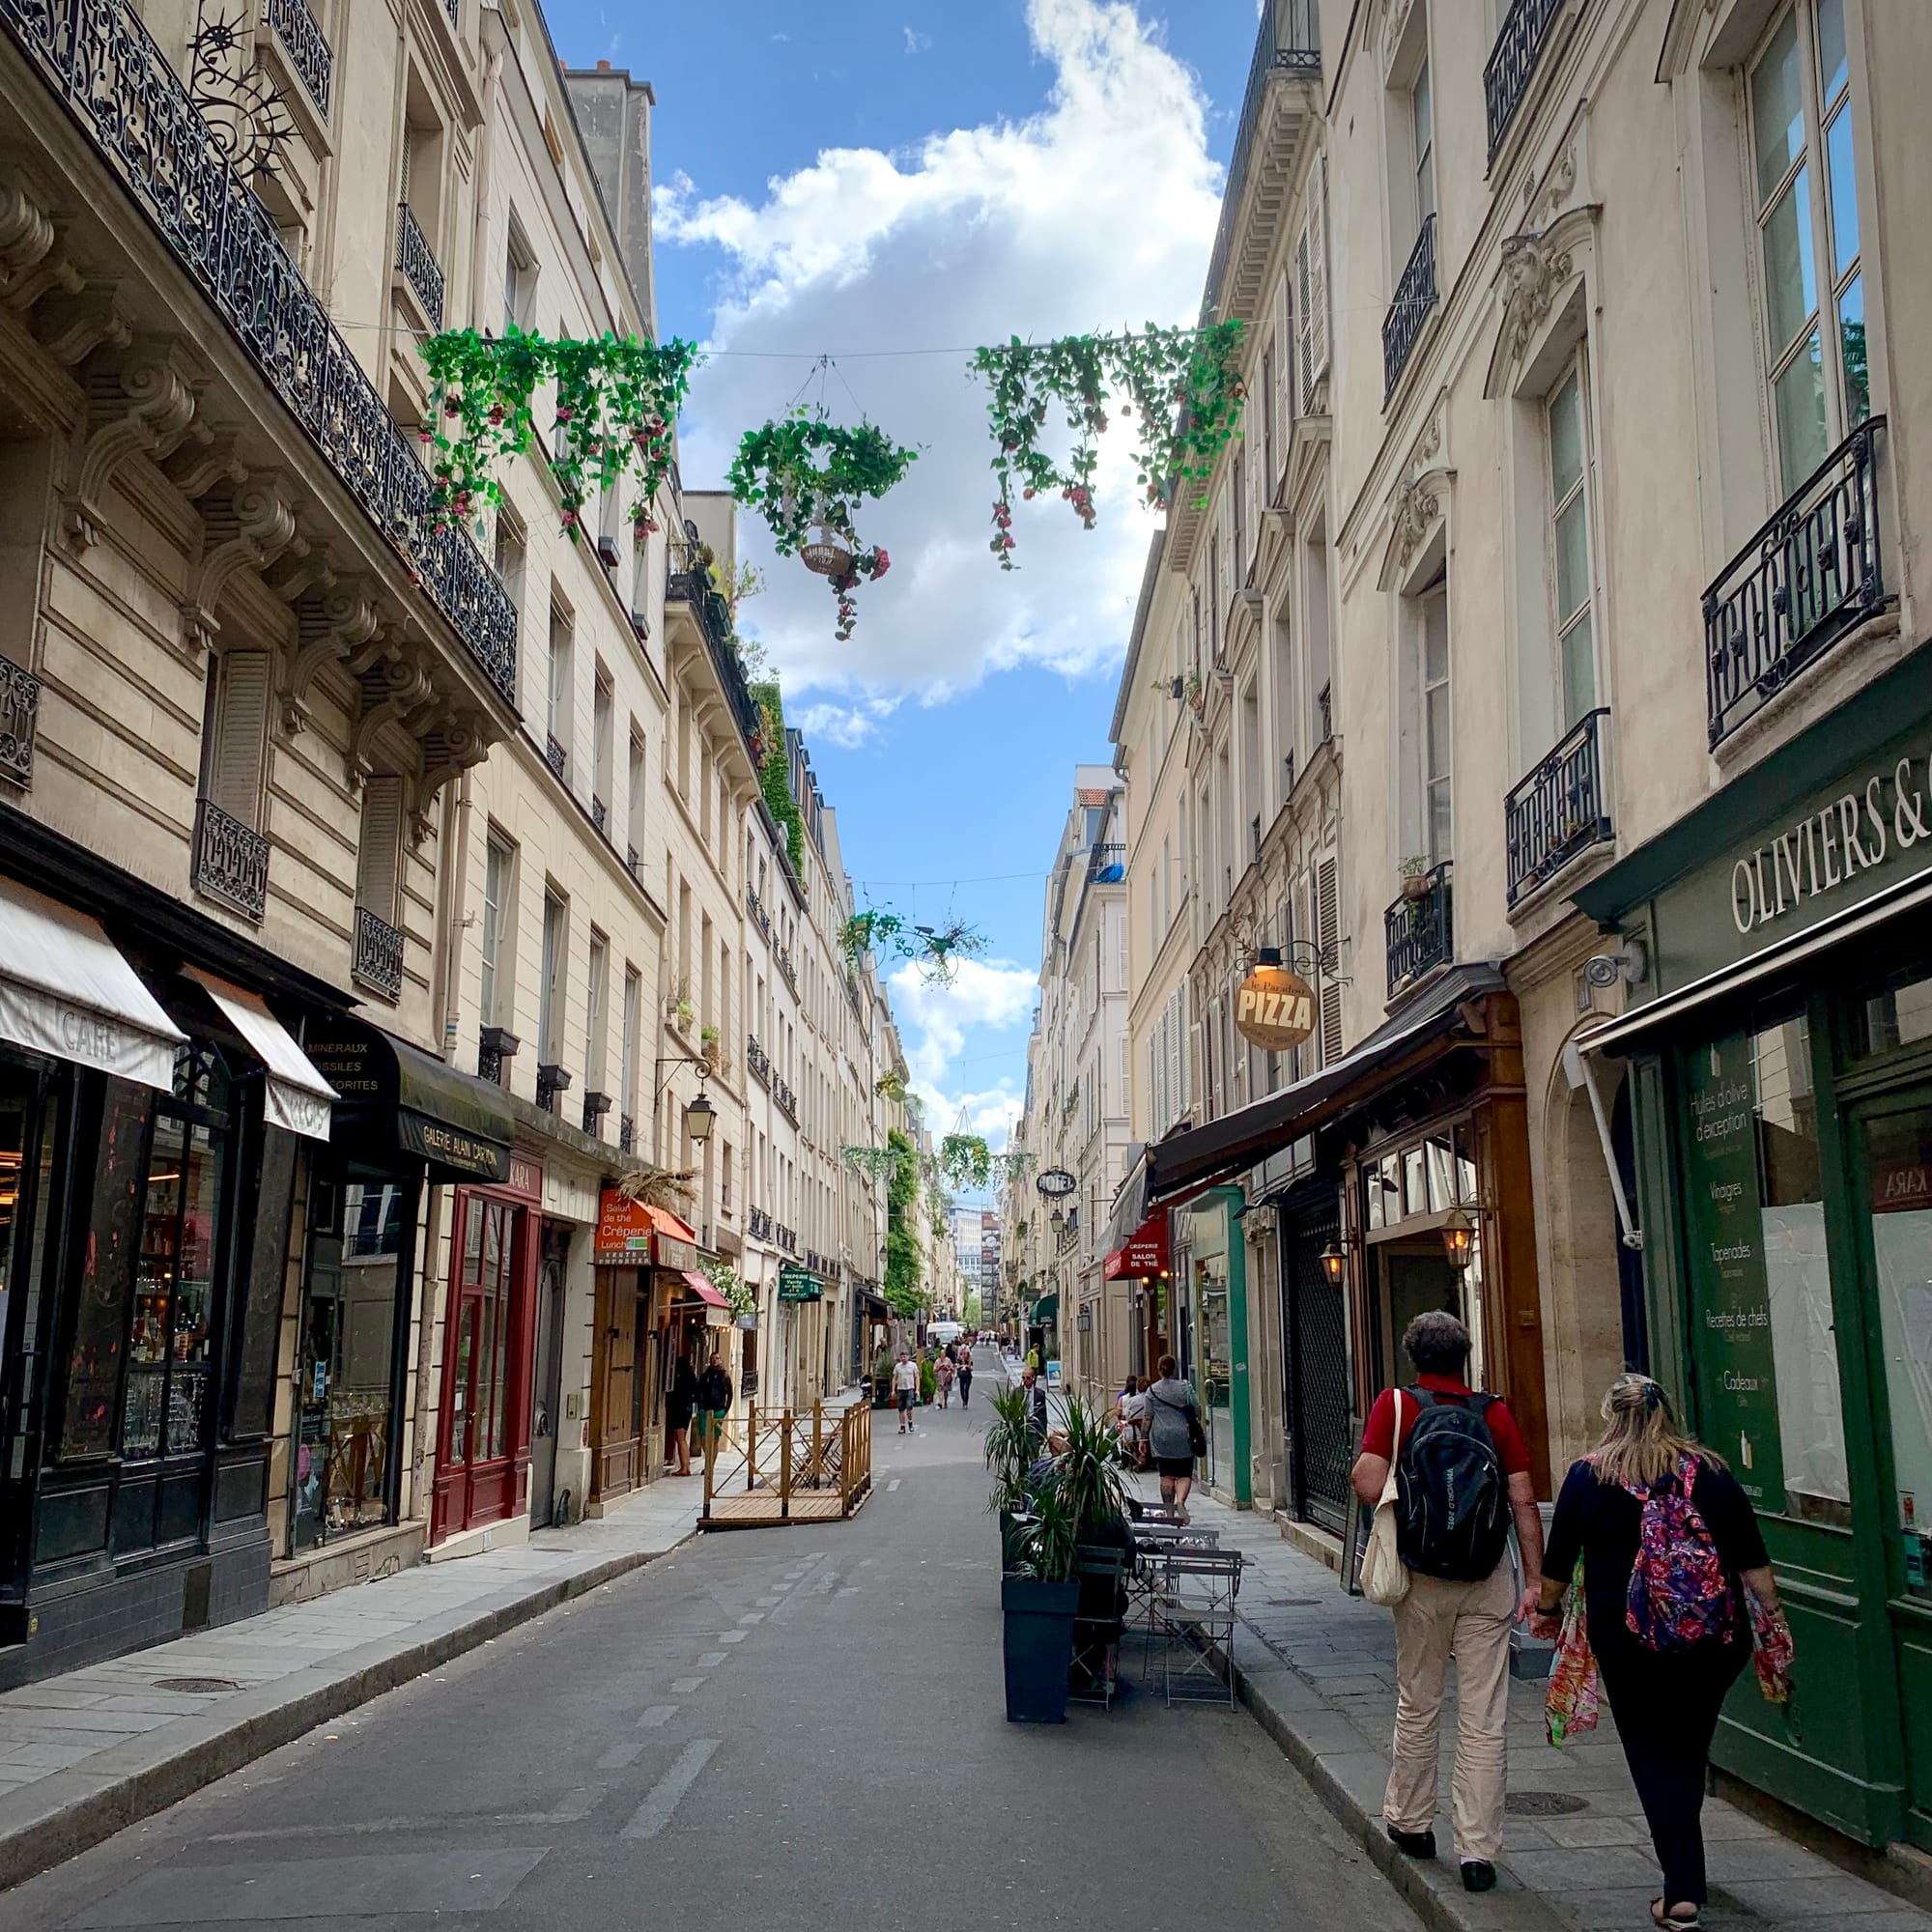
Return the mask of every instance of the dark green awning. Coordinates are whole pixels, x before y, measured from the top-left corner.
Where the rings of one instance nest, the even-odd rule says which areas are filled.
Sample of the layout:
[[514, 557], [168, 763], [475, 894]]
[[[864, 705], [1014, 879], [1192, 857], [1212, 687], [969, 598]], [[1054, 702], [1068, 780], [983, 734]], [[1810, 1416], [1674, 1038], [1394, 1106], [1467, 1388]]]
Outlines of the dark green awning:
[[336, 1110], [336, 1140], [354, 1149], [373, 1138], [403, 1155], [427, 1161], [435, 1179], [500, 1182], [507, 1180], [515, 1123], [507, 1096], [498, 1089], [352, 1016], [339, 1014], [314, 1024], [305, 1042], [306, 1053], [342, 1098]]
[[1057, 1325], [1059, 1297], [1057, 1293], [1041, 1296], [1036, 1303], [1031, 1320], [1034, 1325], [1046, 1326]]

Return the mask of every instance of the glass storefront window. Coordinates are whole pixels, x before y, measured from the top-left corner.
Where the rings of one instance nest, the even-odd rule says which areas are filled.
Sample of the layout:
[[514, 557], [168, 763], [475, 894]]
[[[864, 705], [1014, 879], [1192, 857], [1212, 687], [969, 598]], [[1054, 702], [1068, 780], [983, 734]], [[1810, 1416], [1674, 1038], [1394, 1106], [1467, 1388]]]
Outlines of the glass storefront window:
[[303, 1286], [295, 1449], [292, 1472], [291, 1547], [296, 1551], [393, 1520], [391, 1473], [398, 1436], [399, 1394], [395, 1372], [399, 1321], [415, 1211], [416, 1184], [365, 1176], [345, 1180], [320, 1176], [311, 1192], [309, 1248]]
[[1932, 978], [1917, 977], [1896, 982], [1867, 995], [1861, 1003], [1861, 1057], [1874, 1056], [1932, 1039]]
[[68, 1357], [60, 1452], [67, 1459], [107, 1454], [113, 1450], [127, 1332], [128, 1292], [139, 1251], [139, 1215], [151, 1105], [149, 1089], [110, 1077], [105, 1083], [99, 1141], [99, 1162], [80, 1255], [72, 1344]]
[[1751, 1039], [1751, 1062], [1761, 1219], [1786, 1507], [1791, 1514], [1847, 1520], [1850, 1495], [1836, 1351], [1808, 1026], [1801, 1016], [1761, 1030]]
[[1445, 1212], [1456, 1203], [1457, 1197], [1453, 1149], [1447, 1136], [1438, 1134], [1430, 1138], [1423, 1151], [1427, 1166], [1427, 1212]]
[[1423, 1148], [1416, 1146], [1406, 1150], [1403, 1155], [1404, 1177], [1404, 1198], [1406, 1215], [1413, 1216], [1428, 1213], [1429, 1207]]
[[1917, 1596], [1932, 1596], [1932, 1108], [1921, 1106], [1865, 1119], [1861, 1133], [1868, 1199], [1866, 1203], [1879, 1290], [1880, 1321], [1887, 1377], [1897, 1526], [1903, 1545], [1905, 1582]]

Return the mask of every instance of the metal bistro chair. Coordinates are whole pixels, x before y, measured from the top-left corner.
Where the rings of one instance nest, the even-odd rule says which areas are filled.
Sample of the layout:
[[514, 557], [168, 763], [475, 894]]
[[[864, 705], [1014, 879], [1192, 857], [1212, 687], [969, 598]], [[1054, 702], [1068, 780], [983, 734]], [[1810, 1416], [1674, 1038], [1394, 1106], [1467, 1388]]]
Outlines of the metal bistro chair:
[[1145, 1648], [1151, 1647], [1154, 1600], [1161, 1580], [1166, 1556], [1178, 1550], [1193, 1552], [1218, 1549], [1219, 1530], [1151, 1521], [1143, 1519], [1131, 1524], [1135, 1545], [1135, 1557], [1127, 1572], [1128, 1608], [1127, 1623], [1142, 1633]]
[[[1127, 1590], [1127, 1553], [1118, 1548], [1083, 1546], [1078, 1549], [1075, 1573], [1080, 1581], [1082, 1604], [1074, 1618], [1069, 1699], [1110, 1707], [1116, 1687], [1109, 1667], [1108, 1650], [1120, 1640], [1123, 1620], [1118, 1613], [1125, 1597], [1127, 1613], [1132, 1614], [1131, 1593]], [[1088, 1605], [1105, 1605], [1100, 1614], [1088, 1614]]]
[[1236, 1597], [1244, 1559], [1239, 1550], [1170, 1549], [1163, 1552], [1152, 1598], [1149, 1645], [1156, 1634], [1164, 1640], [1165, 1701], [1202, 1699], [1210, 1692], [1217, 1701], [1224, 1696], [1232, 1709], [1236, 1699], [1232, 1654]]

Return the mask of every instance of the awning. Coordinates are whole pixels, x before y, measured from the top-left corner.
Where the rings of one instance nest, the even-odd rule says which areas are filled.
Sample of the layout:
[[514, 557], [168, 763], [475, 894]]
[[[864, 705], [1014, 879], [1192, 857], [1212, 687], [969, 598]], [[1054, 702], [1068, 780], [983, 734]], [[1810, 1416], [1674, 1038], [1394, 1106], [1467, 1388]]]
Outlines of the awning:
[[268, 1069], [264, 1112], [269, 1123], [307, 1137], [326, 1141], [329, 1138], [332, 1104], [339, 1096], [260, 998], [198, 969], [187, 968], [186, 977], [201, 984]]
[[1586, 1054], [1625, 1052], [1651, 1034], [1689, 1017], [1716, 1002], [1781, 977], [1828, 950], [1850, 944], [1901, 918], [1932, 909], [1932, 877], [1914, 875], [1735, 963], [1703, 976], [1648, 1002], [1578, 1037], [1577, 1044]]
[[1415, 1007], [1385, 1023], [1337, 1062], [1273, 1094], [1209, 1123], [1148, 1146], [1145, 1164], [1146, 1197], [1141, 1212], [1162, 1204], [1173, 1205], [1247, 1170], [1267, 1154], [1346, 1110], [1363, 1079], [1392, 1066], [1401, 1057], [1460, 1027], [1464, 1003], [1506, 988], [1501, 971], [1491, 963], [1459, 965], [1443, 976]]
[[35, 1052], [83, 1065], [164, 1092], [172, 1089], [176, 1047], [185, 1037], [94, 920], [12, 881], [0, 881], [0, 1037]]
[[1143, 1221], [1126, 1241], [1106, 1255], [1104, 1272], [1107, 1279], [1151, 1276], [1167, 1273], [1169, 1265], [1168, 1218], [1165, 1210], [1157, 1210]]
[[461, 1071], [416, 1048], [347, 1014], [334, 1014], [317, 1023], [308, 1038], [307, 1057], [339, 1097], [334, 1122], [355, 1151], [373, 1136], [381, 1148], [427, 1161], [435, 1179], [507, 1181], [516, 1122], [502, 1089]]
[[1059, 1297], [1057, 1293], [1043, 1295], [1036, 1302], [1030, 1320], [1031, 1325], [1047, 1326], [1057, 1325]]
[[729, 1299], [710, 1282], [708, 1278], [699, 1271], [693, 1269], [680, 1270], [685, 1286], [696, 1298], [710, 1306], [729, 1311], [731, 1307]]

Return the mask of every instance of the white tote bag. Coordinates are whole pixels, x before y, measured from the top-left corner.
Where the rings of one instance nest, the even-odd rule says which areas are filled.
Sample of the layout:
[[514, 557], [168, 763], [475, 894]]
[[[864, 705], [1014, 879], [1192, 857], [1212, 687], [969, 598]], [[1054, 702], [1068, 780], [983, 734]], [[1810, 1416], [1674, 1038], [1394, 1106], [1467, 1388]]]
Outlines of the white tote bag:
[[1391, 1607], [1403, 1602], [1409, 1590], [1411, 1577], [1398, 1550], [1395, 1507], [1397, 1495], [1396, 1463], [1402, 1438], [1401, 1393], [1393, 1390], [1395, 1416], [1391, 1442], [1396, 1455], [1392, 1456], [1382, 1492], [1376, 1506], [1362, 1562], [1361, 1578], [1363, 1596], [1372, 1603]]

